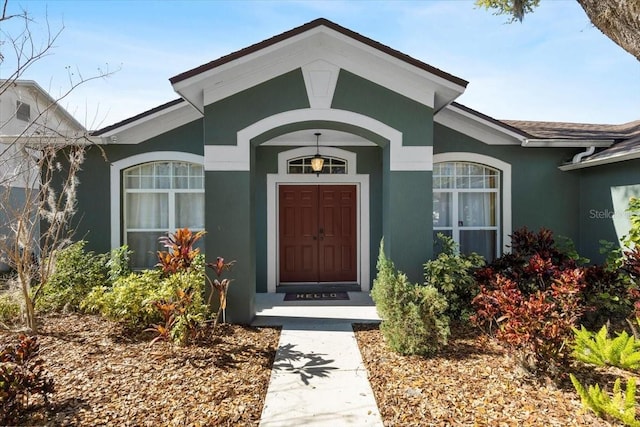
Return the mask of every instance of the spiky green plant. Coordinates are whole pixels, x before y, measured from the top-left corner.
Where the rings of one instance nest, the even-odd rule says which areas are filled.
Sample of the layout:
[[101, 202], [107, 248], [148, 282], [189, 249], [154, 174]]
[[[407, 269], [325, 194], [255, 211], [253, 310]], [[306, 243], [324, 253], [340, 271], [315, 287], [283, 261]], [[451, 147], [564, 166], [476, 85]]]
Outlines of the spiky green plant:
[[626, 390], [622, 390], [621, 382], [620, 378], [616, 379], [611, 397], [605, 389], [601, 389], [598, 385], [589, 385], [587, 389], [581, 384], [573, 374], [570, 374], [570, 378], [575, 388], [581, 399], [583, 407], [590, 409], [597, 415], [602, 418], [612, 418], [620, 421], [628, 426], [635, 427], [640, 427], [640, 421], [636, 417], [636, 404], [635, 400], [636, 388], [636, 383], [634, 378], [630, 377], [627, 382]]
[[634, 336], [630, 336], [624, 331], [620, 333], [614, 338], [609, 338], [606, 324], [596, 333], [591, 332], [582, 326], [580, 330], [574, 329], [573, 356], [580, 361], [598, 366], [613, 366], [627, 370], [636, 371], [640, 369], [640, 342], [636, 340]]

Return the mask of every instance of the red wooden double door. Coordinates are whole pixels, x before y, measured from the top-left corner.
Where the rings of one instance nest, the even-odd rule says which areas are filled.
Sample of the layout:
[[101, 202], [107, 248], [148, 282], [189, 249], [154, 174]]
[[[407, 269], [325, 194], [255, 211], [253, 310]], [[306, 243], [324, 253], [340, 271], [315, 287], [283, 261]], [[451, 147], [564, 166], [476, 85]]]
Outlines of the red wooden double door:
[[356, 215], [357, 207], [356, 200], [357, 194], [355, 185], [280, 185], [279, 190], [279, 239], [280, 283], [294, 282], [298, 283], [311, 282], [357, 282], [357, 248]]

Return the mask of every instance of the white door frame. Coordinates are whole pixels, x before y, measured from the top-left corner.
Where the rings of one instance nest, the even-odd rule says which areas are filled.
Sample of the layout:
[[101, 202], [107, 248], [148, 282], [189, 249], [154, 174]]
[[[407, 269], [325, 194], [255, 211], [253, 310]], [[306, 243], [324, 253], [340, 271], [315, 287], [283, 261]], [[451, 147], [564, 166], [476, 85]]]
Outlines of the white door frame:
[[278, 174], [267, 174], [267, 289], [268, 293], [274, 293], [279, 282], [279, 229], [278, 212], [279, 206], [278, 189], [280, 185], [336, 184], [355, 185], [357, 194], [356, 202], [357, 210], [356, 216], [357, 244], [357, 278], [361, 291], [366, 292], [370, 291], [370, 235], [369, 204], [369, 174], [355, 174], [357, 166], [357, 156], [353, 152], [331, 147], [322, 147], [322, 155], [345, 159], [347, 163], [347, 173], [334, 175], [324, 174], [319, 175], [311, 174], [287, 174], [287, 160], [316, 153], [316, 147], [302, 147], [278, 153]]

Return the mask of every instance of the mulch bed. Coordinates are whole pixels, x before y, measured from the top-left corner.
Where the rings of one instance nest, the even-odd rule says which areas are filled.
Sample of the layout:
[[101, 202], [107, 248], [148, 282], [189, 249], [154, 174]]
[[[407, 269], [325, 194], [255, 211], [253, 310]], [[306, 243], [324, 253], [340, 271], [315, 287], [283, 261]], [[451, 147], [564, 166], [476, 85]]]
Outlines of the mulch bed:
[[[96, 316], [65, 315], [42, 318], [43, 327], [39, 334], [40, 354], [55, 382], [55, 392], [51, 399], [52, 407], [47, 410], [37, 401], [30, 412], [21, 420], [23, 425], [52, 425], [185, 426], [249, 426], [258, 424], [264, 401], [279, 337], [279, 328], [256, 328], [234, 325], [220, 325], [215, 335], [209, 334], [194, 346], [178, 347], [162, 342], [149, 346], [150, 338], [129, 333], [120, 326]], [[0, 345], [12, 341], [14, 334], [0, 331]]]
[[[358, 343], [385, 426], [613, 426], [582, 409], [580, 401], [569, 380], [560, 385], [547, 381], [532, 381], [501, 346], [467, 327], [453, 327], [449, 345], [436, 357], [402, 356], [388, 350], [377, 325], [354, 324]], [[587, 368], [577, 372], [579, 378], [589, 383], [596, 381], [607, 385], [610, 391], [615, 376], [596, 369]]]
[[[195, 345], [181, 348], [162, 342], [149, 346], [150, 336], [131, 334], [119, 325], [95, 316], [79, 315], [45, 316], [39, 339], [45, 366], [54, 379], [56, 390], [51, 399], [51, 408], [45, 408], [38, 399], [21, 421], [21, 425], [213, 426], [256, 426], [259, 422], [279, 337], [279, 328], [257, 328], [235, 325], [221, 325], [215, 335], [209, 334]], [[468, 328], [453, 327], [450, 343], [437, 357], [402, 356], [387, 350], [377, 325], [353, 325], [359, 345], [385, 426], [614, 426], [583, 410], [571, 383], [533, 382], [498, 344]], [[576, 372], [583, 383], [601, 383], [610, 388], [619, 372], [577, 367]], [[14, 334], [0, 331], [0, 345], [13, 341]]]

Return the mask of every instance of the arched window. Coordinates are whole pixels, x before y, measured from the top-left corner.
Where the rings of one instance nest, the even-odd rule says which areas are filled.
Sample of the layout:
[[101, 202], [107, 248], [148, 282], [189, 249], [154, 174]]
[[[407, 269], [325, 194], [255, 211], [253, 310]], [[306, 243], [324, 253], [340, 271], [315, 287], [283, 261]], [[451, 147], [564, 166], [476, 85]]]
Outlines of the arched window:
[[157, 161], [141, 164], [127, 169], [123, 171], [124, 241], [134, 252], [131, 259], [132, 268], [138, 269], [151, 267], [157, 263], [156, 251], [160, 249], [157, 239], [169, 231], [174, 232], [177, 228], [188, 227], [192, 230], [204, 230], [204, 170], [202, 165], [180, 161]]
[[434, 164], [433, 175], [433, 221], [434, 239], [438, 232], [452, 237], [460, 246], [460, 252], [465, 253], [477, 252], [490, 261], [499, 255], [499, 200], [500, 194], [499, 190], [500, 176], [499, 171], [490, 167], [480, 164], [467, 162], [445, 162]]
[[[288, 160], [287, 165], [287, 174], [315, 174], [311, 167], [311, 160], [315, 156], [307, 156], [303, 157], [300, 157]], [[323, 156], [324, 162], [321, 174], [347, 174], [347, 161], [339, 158]]]

